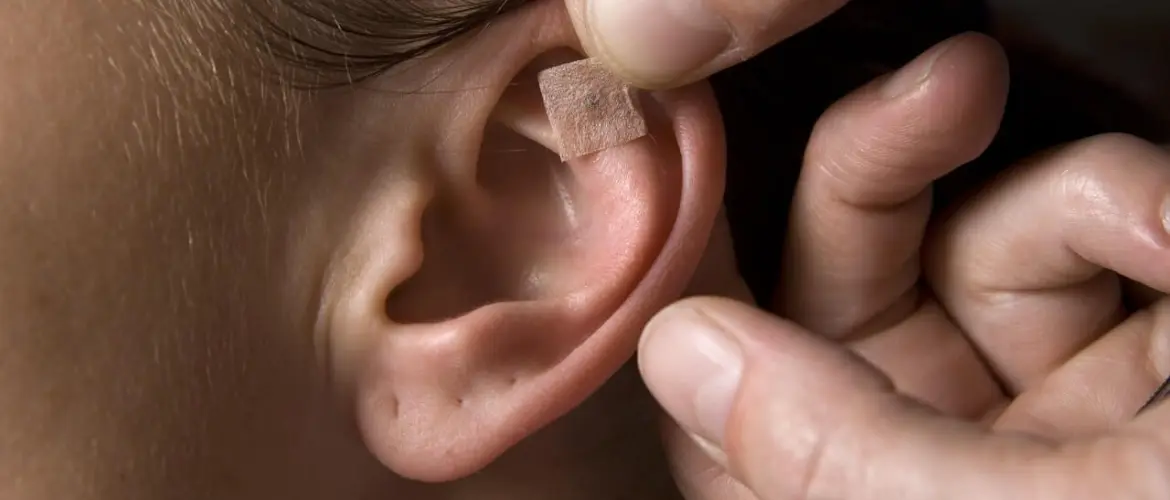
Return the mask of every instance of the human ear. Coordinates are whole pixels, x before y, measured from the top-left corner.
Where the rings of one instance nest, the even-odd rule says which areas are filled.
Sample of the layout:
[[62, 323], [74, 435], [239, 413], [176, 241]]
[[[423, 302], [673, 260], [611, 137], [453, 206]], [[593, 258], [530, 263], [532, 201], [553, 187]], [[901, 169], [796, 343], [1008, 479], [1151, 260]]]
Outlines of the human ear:
[[388, 99], [394, 103], [362, 107], [394, 117], [409, 109], [423, 110], [407, 127], [399, 126], [381, 147], [392, 175], [370, 168], [370, 178], [347, 221], [349, 232], [326, 277], [321, 331], [338, 384], [353, 407], [360, 432], [371, 452], [399, 475], [428, 482], [449, 481], [473, 473], [528, 436], [579, 405], [633, 356], [641, 329], [654, 313], [681, 295], [704, 252], [723, 194], [724, 150], [721, 121], [712, 94], [705, 85], [644, 95], [640, 100], [650, 136], [591, 155], [561, 163], [555, 137], [541, 103], [536, 74], [541, 70], [577, 57], [578, 43], [560, 1], [533, 5], [488, 27], [471, 43], [461, 44], [397, 76], [400, 83], [414, 70], [432, 88], [455, 85], [465, 90], [388, 97], [372, 92], [364, 99]]

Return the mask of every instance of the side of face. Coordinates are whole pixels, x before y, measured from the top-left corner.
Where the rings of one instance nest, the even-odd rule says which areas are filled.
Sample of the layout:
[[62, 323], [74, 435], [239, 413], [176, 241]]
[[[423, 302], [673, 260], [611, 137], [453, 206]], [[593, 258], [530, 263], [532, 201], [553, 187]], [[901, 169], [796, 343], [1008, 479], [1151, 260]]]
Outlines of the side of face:
[[536, 71], [575, 58], [578, 44], [560, 2], [537, 3], [486, 27], [474, 37], [356, 86], [308, 94], [269, 81], [262, 70], [276, 68], [238, 34], [244, 10], [231, 3], [17, 0], [0, 6], [0, 202], [0, 484], [0, 496], [19, 498], [153, 498], [188, 490], [194, 498], [358, 498], [385, 485], [386, 468], [405, 478], [445, 482], [473, 472], [586, 399], [632, 355], [640, 329], [655, 310], [681, 293], [703, 253], [723, 193], [723, 143], [715, 103], [703, 86], [643, 98], [651, 137], [562, 164], [536, 89]]

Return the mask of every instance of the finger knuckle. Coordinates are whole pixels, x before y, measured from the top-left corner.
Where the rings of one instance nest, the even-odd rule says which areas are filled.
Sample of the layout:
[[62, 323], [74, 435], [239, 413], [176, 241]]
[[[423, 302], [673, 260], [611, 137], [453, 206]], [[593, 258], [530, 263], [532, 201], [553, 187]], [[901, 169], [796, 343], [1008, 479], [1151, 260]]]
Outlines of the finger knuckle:
[[825, 114], [814, 128], [805, 157], [805, 164], [815, 168], [814, 173], [824, 179], [839, 198], [852, 204], [868, 208], [897, 207], [922, 191], [928, 184], [975, 157], [983, 147], [983, 143], [974, 149], [948, 125], [930, 126], [913, 122], [891, 127], [878, 125], [872, 120], [856, 120], [849, 105], [839, 105]]
[[837, 431], [822, 436], [816, 441], [806, 459], [805, 467], [798, 488], [795, 493], [795, 498], [809, 500], [830, 497], [840, 484], [841, 478], [829, 473], [832, 468], [829, 463], [832, 456], [831, 448], [836, 446]]
[[1079, 144], [1088, 150], [1106, 153], [1114, 153], [1130, 151], [1135, 149], [1142, 150], [1148, 149], [1152, 146], [1146, 141], [1132, 134], [1120, 133], [1104, 133], [1081, 140]]
[[1096, 136], [1072, 143], [1054, 153], [1055, 161], [1047, 162], [1048, 174], [1056, 176], [1058, 181], [1053, 185], [1059, 190], [1058, 195], [1073, 206], [1096, 206], [1118, 202], [1116, 197], [1125, 195], [1110, 188], [1118, 183], [1118, 169], [1112, 167], [1127, 165], [1147, 164], [1152, 160], [1163, 160], [1166, 154], [1154, 145], [1132, 135], [1117, 133], [1110, 133]]
[[1160, 150], [1150, 143], [1133, 135], [1118, 133], [1109, 133], [1095, 136], [1075, 142], [1067, 148], [1063, 155], [1069, 167], [1088, 172], [1104, 172], [1101, 167], [1128, 163], [1139, 158], [1148, 158], [1151, 153], [1160, 154]]
[[822, 142], [814, 149], [810, 149], [809, 162], [828, 189], [840, 201], [860, 208], [873, 209], [889, 209], [898, 208], [918, 192], [921, 174], [908, 167], [903, 159], [905, 147], [881, 138], [854, 139], [854, 143], [844, 145], [830, 141]]

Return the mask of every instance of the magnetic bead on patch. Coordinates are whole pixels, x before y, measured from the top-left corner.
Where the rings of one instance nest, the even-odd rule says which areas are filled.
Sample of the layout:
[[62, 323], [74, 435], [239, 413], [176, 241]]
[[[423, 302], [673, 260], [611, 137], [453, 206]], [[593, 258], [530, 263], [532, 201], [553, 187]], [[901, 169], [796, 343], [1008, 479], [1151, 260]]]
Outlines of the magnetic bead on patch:
[[561, 160], [566, 161], [630, 142], [649, 134], [635, 89], [611, 74], [597, 60], [585, 59], [543, 70], [539, 73], [538, 80], [546, 112], [559, 143]]

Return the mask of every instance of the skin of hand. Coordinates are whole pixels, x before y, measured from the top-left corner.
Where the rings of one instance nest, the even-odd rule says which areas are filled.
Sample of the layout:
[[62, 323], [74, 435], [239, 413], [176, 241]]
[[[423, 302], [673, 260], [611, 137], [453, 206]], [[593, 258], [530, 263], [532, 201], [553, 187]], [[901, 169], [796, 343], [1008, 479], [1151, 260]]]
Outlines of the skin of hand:
[[[662, 312], [646, 329], [638, 358], [643, 377], [667, 412], [663, 435], [683, 494], [691, 500], [1058, 498], [1164, 498], [1170, 494], [1170, 404], [1133, 416], [1170, 370], [1170, 303], [1160, 297], [1132, 314], [1121, 301], [1129, 279], [1147, 289], [1170, 291], [1170, 267], [1156, 264], [1169, 258], [1170, 156], [1162, 149], [1128, 136], [1103, 135], [1063, 146], [1024, 162], [951, 212], [930, 219], [930, 184], [981, 152], [995, 132], [1005, 98], [1006, 65], [995, 43], [983, 37], [964, 34], [935, 47], [886, 81], [862, 88], [827, 111], [812, 136], [794, 203], [780, 296], [771, 314], [743, 304], [749, 298], [719, 259], [731, 241], [724, 235], [714, 242], [697, 292], [725, 296], [689, 298]], [[881, 85], [901, 80], [915, 81], [892, 95]]]
[[718, 71], [745, 60], [790, 36], [814, 24], [846, 4], [846, 0], [565, 0], [585, 49], [590, 55], [605, 62], [612, 71], [639, 86], [650, 89], [670, 88], [701, 80]]

